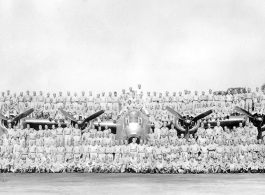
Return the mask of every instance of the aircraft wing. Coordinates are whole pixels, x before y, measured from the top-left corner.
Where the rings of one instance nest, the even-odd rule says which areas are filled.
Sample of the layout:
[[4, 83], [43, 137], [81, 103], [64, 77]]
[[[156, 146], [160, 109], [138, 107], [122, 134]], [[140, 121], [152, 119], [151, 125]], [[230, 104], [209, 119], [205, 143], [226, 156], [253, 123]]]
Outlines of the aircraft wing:
[[94, 122], [95, 127], [96, 126], [100, 126], [99, 125], [102, 127], [106, 126], [111, 127], [115, 127], [118, 125], [112, 121], [104, 121], [102, 122]]

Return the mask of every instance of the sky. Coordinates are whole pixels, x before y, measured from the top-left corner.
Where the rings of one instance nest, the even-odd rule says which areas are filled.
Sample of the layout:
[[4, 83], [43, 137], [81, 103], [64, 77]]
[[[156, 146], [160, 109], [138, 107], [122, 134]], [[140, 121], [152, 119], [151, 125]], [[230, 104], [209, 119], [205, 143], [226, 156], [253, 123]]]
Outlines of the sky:
[[12, 90], [10, 93], [24, 91], [64, 92], [68, 91], [79, 93], [93, 91], [94, 93], [127, 90], [130, 86], [134, 88], [140, 83], [144, 91], [158, 92], [192, 90], [225, 90], [230, 87], [260, 87], [265, 81], [265, 0], [195, 0], [135, 0], [131, 1], [117, 0], [27, 0], [20, 1], [14, 0], [0, 0], [0, 91]]

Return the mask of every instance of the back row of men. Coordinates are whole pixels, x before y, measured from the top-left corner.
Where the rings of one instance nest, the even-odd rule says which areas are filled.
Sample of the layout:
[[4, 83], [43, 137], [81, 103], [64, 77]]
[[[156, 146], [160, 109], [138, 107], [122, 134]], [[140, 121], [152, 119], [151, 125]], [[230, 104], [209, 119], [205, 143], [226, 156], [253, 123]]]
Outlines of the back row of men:
[[15, 92], [12, 96], [8, 89], [6, 93], [2, 92], [0, 99], [0, 109], [12, 107], [16, 107], [20, 111], [25, 110], [25, 105], [28, 107], [37, 108], [38, 106], [43, 108], [46, 107], [51, 108], [52, 104], [57, 108], [62, 108], [69, 107], [71, 104], [74, 108], [81, 107], [96, 107], [100, 105], [101, 109], [112, 108], [119, 110], [126, 105], [129, 100], [133, 103], [138, 102], [136, 103], [144, 104], [147, 109], [151, 106], [162, 105], [169, 106], [173, 104], [183, 104], [183, 106], [192, 103], [204, 105], [215, 103], [232, 104], [232, 102], [238, 102], [240, 106], [251, 111], [256, 103], [261, 103], [264, 108], [265, 104], [265, 91], [261, 92], [257, 86], [255, 93], [251, 91], [249, 87], [246, 93], [242, 90], [238, 92], [236, 89], [234, 92], [228, 91], [228, 93], [216, 94], [210, 89], [208, 95], [203, 91], [200, 96], [196, 90], [193, 96], [190, 91], [185, 90], [184, 94], [180, 91], [178, 96], [174, 91], [171, 97], [168, 91], [165, 94], [153, 92], [152, 96], [150, 92], [147, 92], [147, 96], [143, 97], [144, 95], [140, 85], [138, 85], [138, 89], [134, 91], [131, 87], [127, 93], [123, 88], [122, 93], [119, 97], [117, 92], [112, 93], [111, 91], [107, 96], [104, 91], [95, 97], [90, 90], [88, 97], [83, 90], [80, 97], [75, 92], [73, 97], [69, 91], [65, 97], [61, 91], [58, 96], [55, 92], [51, 97], [49, 91], [45, 96], [41, 90], [38, 96], [35, 90], [32, 95], [27, 91], [25, 95], [21, 91], [18, 97]]

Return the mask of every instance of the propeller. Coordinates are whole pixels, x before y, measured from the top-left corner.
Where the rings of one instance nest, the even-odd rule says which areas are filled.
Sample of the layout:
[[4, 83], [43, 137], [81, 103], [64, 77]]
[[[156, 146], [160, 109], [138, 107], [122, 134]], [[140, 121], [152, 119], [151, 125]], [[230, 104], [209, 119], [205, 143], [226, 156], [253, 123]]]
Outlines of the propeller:
[[209, 110], [205, 112], [196, 116], [191, 120], [193, 121], [197, 121], [209, 115], [214, 111], [211, 110]]
[[77, 121], [74, 117], [64, 110], [60, 108], [58, 110], [67, 118], [75, 122], [77, 122]]
[[262, 125], [264, 125], [264, 123], [265, 115], [259, 114], [258, 113], [252, 114], [245, 110], [237, 106], [236, 105], [235, 110], [236, 110], [240, 113], [244, 115], [245, 115], [250, 118], [250, 119], [253, 123], [253, 125], [257, 127], [258, 131], [258, 139], [261, 139], [262, 137]]
[[1, 112], [0, 115], [0, 119], [6, 121], [8, 120]]
[[172, 114], [176, 117], [181, 120], [185, 120], [182, 115], [178, 113], [178, 112], [167, 106], [166, 105], [166, 110]]
[[96, 118], [105, 112], [104, 111], [104, 110], [99, 111], [93, 114], [86, 118], [82, 121], [78, 121], [71, 115], [64, 110], [62, 109], [58, 109], [64, 116], [72, 121], [77, 123], [80, 127], [82, 127], [86, 124], [85, 123], [90, 121]]
[[27, 117], [29, 115], [34, 112], [34, 109], [32, 108], [18, 115], [11, 120], [11, 123], [16, 122], [22, 119], [23, 118]]
[[249, 117], [250, 118], [254, 118], [254, 116], [252, 114], [245, 110], [237, 106], [236, 105], [235, 110], [236, 110], [240, 113]]
[[8, 131], [6, 127], [1, 124], [0, 125], [0, 138], [4, 133], [5, 135]]
[[85, 123], [90, 121], [96, 118], [104, 113], [104, 110], [100, 110], [102, 111], [99, 111], [91, 115], [85, 119], [84, 119], [80, 125], [82, 125], [82, 127]]
[[[184, 117], [176, 111], [171, 108], [167, 106], [166, 109], [172, 114], [179, 119], [183, 121], [183, 125], [185, 130], [186, 138], [187, 139], [189, 138], [189, 134], [190, 128], [194, 123], [195, 122], [207, 116], [213, 112], [212, 110], [209, 110], [205, 112], [194, 117], [188, 116]], [[176, 124], [176, 125], [180, 126], [177, 124]], [[194, 130], [194, 128], [191, 129]]]

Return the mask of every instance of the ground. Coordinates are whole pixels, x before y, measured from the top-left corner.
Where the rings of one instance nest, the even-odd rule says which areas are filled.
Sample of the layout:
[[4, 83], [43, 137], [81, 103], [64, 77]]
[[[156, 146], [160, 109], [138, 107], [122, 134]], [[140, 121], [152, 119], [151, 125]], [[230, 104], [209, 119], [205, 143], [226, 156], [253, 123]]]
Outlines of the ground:
[[104, 194], [109, 195], [113, 194], [117, 195], [122, 194], [122, 195], [133, 194], [137, 195], [142, 194], [148, 195], [161, 194], [207, 194], [211, 195], [220, 194], [241, 194], [239, 195], [248, 194], [265, 194], [265, 174], [219, 174], [197, 175], [187, 174], [189, 175], [164, 175], [156, 174], [152, 175], [148, 174], [115, 174], [77, 173], [71, 174], [67, 173], [59, 174], [6, 174], [0, 173], [0, 195], [11, 194], [63, 194]]

